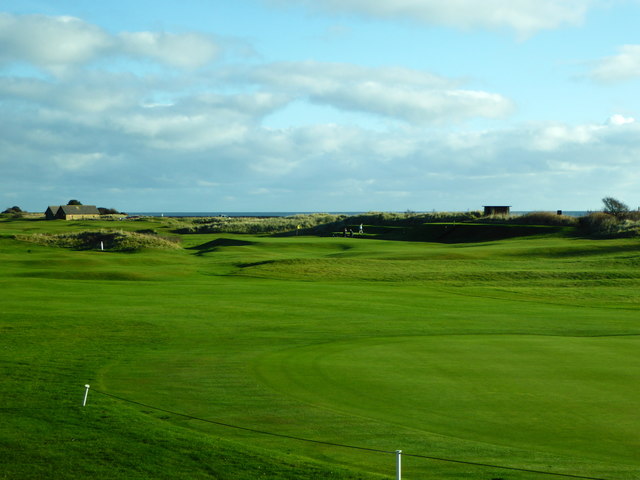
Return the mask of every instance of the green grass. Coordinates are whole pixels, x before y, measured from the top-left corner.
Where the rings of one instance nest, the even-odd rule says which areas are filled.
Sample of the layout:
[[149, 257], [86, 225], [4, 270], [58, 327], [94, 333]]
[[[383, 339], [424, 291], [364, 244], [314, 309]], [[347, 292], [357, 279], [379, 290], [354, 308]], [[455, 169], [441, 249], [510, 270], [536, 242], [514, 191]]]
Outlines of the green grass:
[[[407, 241], [381, 240], [389, 231], [371, 232], [369, 238], [281, 237], [218, 234], [182, 235], [182, 250], [145, 249], [134, 253], [66, 249], [17, 241], [13, 235], [76, 232], [109, 228], [171, 235], [177, 222], [169, 219], [137, 222], [49, 222], [30, 220], [0, 220], [0, 285], [3, 295], [0, 311], [0, 479], [287, 478], [393, 478], [394, 455], [324, 445], [259, 434], [175, 415], [91, 392], [87, 408], [81, 406], [85, 382], [100, 391], [194, 417], [297, 437], [419, 455], [615, 479], [635, 479], [639, 466], [640, 355], [640, 241], [632, 239], [594, 240], [580, 238], [563, 228], [502, 225], [464, 226], [459, 239], [415, 241], [456, 227], [444, 224], [413, 229]], [[530, 479], [540, 475], [406, 456], [403, 478]]]

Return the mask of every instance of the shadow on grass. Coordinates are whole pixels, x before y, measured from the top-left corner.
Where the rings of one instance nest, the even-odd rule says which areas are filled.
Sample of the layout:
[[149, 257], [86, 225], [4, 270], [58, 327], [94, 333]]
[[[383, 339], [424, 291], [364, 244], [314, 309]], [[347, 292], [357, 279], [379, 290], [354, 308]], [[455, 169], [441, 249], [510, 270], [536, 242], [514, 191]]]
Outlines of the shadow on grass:
[[187, 248], [190, 250], [195, 250], [197, 255], [201, 255], [217, 251], [223, 247], [246, 246], [256, 245], [255, 242], [248, 241], [235, 239], [223, 238], [218, 238], [218, 239], [199, 245]]
[[383, 240], [390, 240], [420, 242], [428, 242], [450, 244], [481, 243], [493, 242], [512, 238], [556, 234], [566, 231], [564, 227], [510, 225], [450, 223], [452, 224], [427, 224], [411, 227], [370, 227], [366, 230], [368, 238], [375, 238]]

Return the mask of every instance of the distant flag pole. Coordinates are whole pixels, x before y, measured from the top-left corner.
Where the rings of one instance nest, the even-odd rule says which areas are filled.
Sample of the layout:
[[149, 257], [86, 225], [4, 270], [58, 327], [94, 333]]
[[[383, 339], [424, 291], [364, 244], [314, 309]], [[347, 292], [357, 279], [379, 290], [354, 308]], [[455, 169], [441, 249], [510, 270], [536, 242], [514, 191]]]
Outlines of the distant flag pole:
[[298, 235], [300, 228], [301, 230], [301, 225], [297, 225], [296, 235]]
[[85, 393], [83, 403], [83, 407], [87, 405], [86, 404], [90, 387], [90, 385], [89, 384], [85, 384]]

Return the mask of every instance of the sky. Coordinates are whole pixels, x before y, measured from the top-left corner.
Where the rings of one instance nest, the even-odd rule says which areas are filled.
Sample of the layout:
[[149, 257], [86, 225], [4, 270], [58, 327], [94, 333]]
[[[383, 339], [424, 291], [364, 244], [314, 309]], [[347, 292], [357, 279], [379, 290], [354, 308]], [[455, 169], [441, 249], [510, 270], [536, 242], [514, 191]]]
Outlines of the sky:
[[83, 203], [130, 212], [277, 212], [462, 211], [481, 209], [485, 205], [510, 205], [514, 211], [600, 210], [604, 196], [616, 197], [634, 209], [640, 207], [640, 0], [108, 0], [0, 0], [0, 210], [14, 206], [34, 212], [75, 199]]

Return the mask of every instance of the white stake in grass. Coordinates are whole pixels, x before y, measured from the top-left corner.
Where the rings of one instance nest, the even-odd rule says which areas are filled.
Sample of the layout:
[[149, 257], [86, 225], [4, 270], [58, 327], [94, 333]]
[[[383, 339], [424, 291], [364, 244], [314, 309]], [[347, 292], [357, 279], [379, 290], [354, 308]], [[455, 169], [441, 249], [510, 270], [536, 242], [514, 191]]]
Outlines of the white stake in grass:
[[90, 387], [89, 383], [88, 385], [87, 383], [85, 386], [86, 389], [83, 402], [83, 407], [86, 406], [87, 399]]
[[401, 474], [401, 458], [402, 450], [396, 450], [396, 480], [401, 480], [402, 475]]

